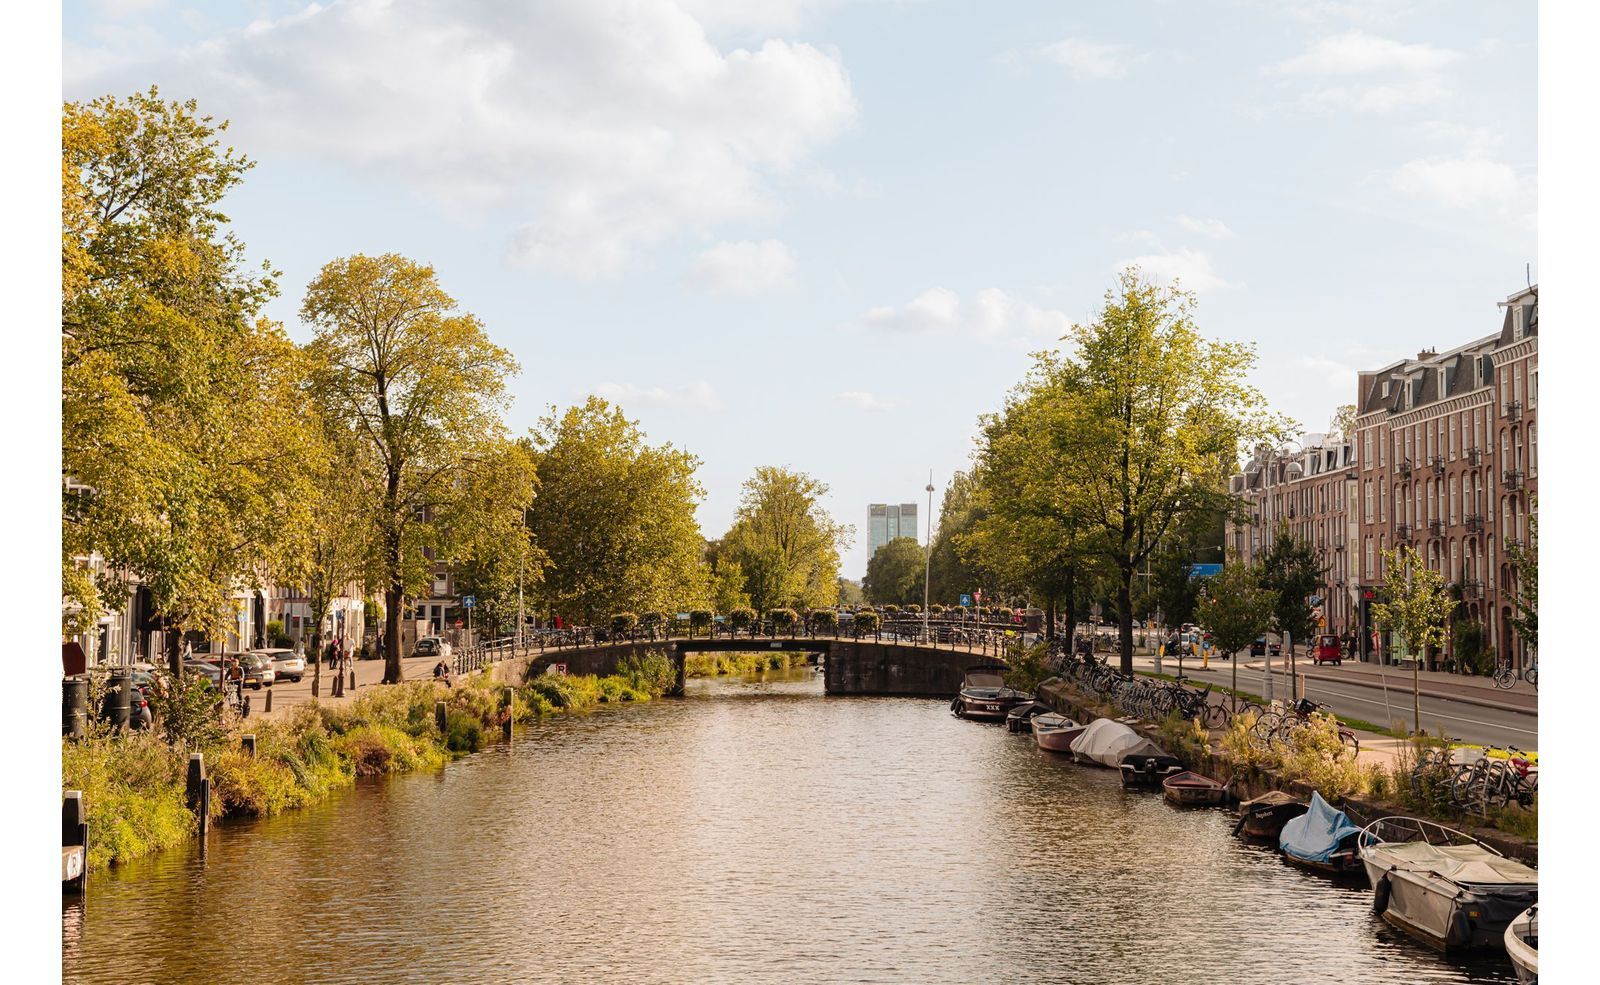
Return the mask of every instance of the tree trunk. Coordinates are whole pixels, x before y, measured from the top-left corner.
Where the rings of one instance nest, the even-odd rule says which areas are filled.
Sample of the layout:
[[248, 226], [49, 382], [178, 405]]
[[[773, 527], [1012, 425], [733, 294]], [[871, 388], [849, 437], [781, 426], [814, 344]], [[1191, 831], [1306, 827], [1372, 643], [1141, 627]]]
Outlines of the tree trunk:
[[1066, 601], [1065, 624], [1065, 631], [1070, 654], [1075, 656], [1076, 613], [1075, 598], [1075, 565], [1068, 565], [1065, 574], [1065, 595]]
[[385, 592], [385, 671], [382, 682], [386, 684], [397, 684], [403, 679], [401, 664], [401, 611], [404, 595], [403, 584], [397, 564], [392, 570], [391, 581]]
[[169, 669], [174, 678], [180, 678], [183, 672], [182, 657], [181, 634], [176, 628], [171, 619], [166, 619], [164, 623], [163, 641], [166, 650]]
[[1055, 628], [1056, 620], [1056, 604], [1053, 596], [1047, 599], [1045, 613], [1046, 622], [1045, 637], [1047, 641], [1053, 641], [1056, 637], [1056, 632]]
[[1124, 676], [1131, 676], [1133, 672], [1132, 582], [1134, 572], [1130, 566], [1121, 569], [1118, 587], [1120, 671]]

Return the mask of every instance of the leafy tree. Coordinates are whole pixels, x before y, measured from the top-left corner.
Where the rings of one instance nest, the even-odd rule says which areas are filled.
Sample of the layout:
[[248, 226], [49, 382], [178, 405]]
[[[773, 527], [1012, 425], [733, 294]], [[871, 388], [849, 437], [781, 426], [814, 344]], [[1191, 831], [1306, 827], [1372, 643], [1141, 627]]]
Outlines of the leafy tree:
[[838, 614], [836, 610], [827, 608], [813, 610], [810, 614], [810, 621], [815, 631], [826, 634], [836, 631], [838, 626]]
[[710, 592], [713, 607], [719, 612], [726, 614], [736, 609], [749, 607], [751, 603], [750, 597], [744, 589], [746, 577], [739, 562], [729, 559], [721, 559], [712, 570], [712, 579]]
[[722, 540], [722, 551], [739, 564], [746, 577], [746, 591], [755, 605], [763, 610], [779, 607], [813, 608], [834, 605], [837, 599], [839, 554], [849, 543], [853, 528], [835, 523], [821, 504], [828, 486], [804, 474], [777, 467], [762, 467], [743, 485], [743, 496], [732, 527]]
[[836, 579], [837, 589], [837, 604], [848, 606], [861, 605], [865, 600], [865, 594], [860, 584], [841, 576]]
[[503, 440], [489, 443], [462, 473], [453, 493], [437, 508], [435, 524], [444, 545], [439, 555], [452, 569], [458, 594], [474, 596], [474, 626], [492, 634], [515, 625], [520, 601], [526, 611], [526, 599], [541, 585], [546, 557], [533, 541], [524, 509], [510, 508], [505, 504], [530, 504], [536, 488], [536, 472], [530, 447], [524, 442]]
[[881, 627], [883, 619], [878, 612], [870, 607], [864, 607], [856, 611], [853, 624], [856, 634], [861, 635], [876, 633]]
[[1263, 574], [1259, 564], [1245, 564], [1235, 556], [1226, 562], [1221, 573], [1205, 580], [1197, 599], [1196, 611], [1203, 625], [1211, 631], [1214, 642], [1221, 651], [1231, 655], [1232, 687], [1237, 692], [1238, 654], [1268, 630], [1271, 624], [1277, 594], [1262, 585]]
[[997, 584], [997, 579], [959, 549], [962, 540], [971, 534], [975, 525], [982, 517], [978, 484], [973, 473], [957, 471], [944, 491], [936, 533], [933, 539], [929, 566], [930, 598], [953, 603], [964, 593], [968, 594], [984, 584]]
[[1441, 574], [1430, 569], [1415, 549], [1403, 546], [1382, 552], [1384, 587], [1379, 600], [1372, 604], [1371, 612], [1374, 625], [1399, 637], [1407, 650], [1418, 657], [1413, 663], [1414, 707], [1414, 729], [1420, 733], [1420, 656], [1429, 648], [1443, 647], [1446, 638], [1445, 626], [1455, 604]]
[[878, 549], [869, 561], [863, 584], [863, 590], [866, 598], [876, 604], [889, 603], [909, 604], [915, 599], [921, 600], [927, 557], [922, 547], [914, 538], [902, 537], [891, 540]]
[[[295, 347], [276, 325], [259, 317], [262, 305], [276, 293], [276, 274], [266, 265], [253, 273], [219, 206], [253, 164], [219, 142], [226, 125], [199, 113], [196, 102], [164, 102], [155, 90], [62, 106], [62, 475], [68, 486], [62, 520], [64, 613], [95, 613], [105, 601], [123, 598], [130, 578], [147, 589], [167, 631], [168, 658], [176, 669], [182, 631], [219, 635], [232, 621], [234, 593], [257, 584], [302, 549], [294, 539], [309, 501], [305, 464], [314, 457], [313, 441], [296, 411], [302, 366]], [[102, 560], [98, 582], [72, 560], [93, 556]]]
[[1263, 586], [1275, 594], [1272, 627], [1277, 633], [1290, 634], [1290, 646], [1307, 641], [1314, 627], [1314, 605], [1308, 600], [1323, 582], [1324, 571], [1311, 545], [1293, 535], [1285, 524], [1279, 527], [1261, 562]]
[[449, 557], [457, 543], [469, 538], [469, 522], [487, 517], [520, 516], [532, 498], [533, 476], [514, 477], [515, 495], [490, 502], [467, 502], [464, 478], [481, 469], [497, 470], [505, 461], [505, 436], [499, 413], [504, 403], [505, 380], [519, 370], [510, 353], [490, 341], [477, 317], [457, 311], [456, 302], [439, 286], [433, 268], [391, 253], [377, 257], [358, 255], [329, 262], [307, 288], [300, 317], [316, 330], [308, 350], [314, 359], [314, 394], [325, 418], [351, 435], [365, 450], [353, 466], [372, 470], [364, 481], [378, 491], [370, 513], [355, 520], [370, 525], [376, 540], [385, 598], [385, 683], [401, 680], [400, 620], [407, 601], [429, 578], [433, 551]]
[[1063, 485], [1073, 490], [1074, 504], [1096, 555], [1115, 574], [1122, 672], [1132, 674], [1133, 585], [1145, 562], [1186, 515], [1198, 510], [1217, 512], [1227, 508], [1226, 479], [1239, 449], [1282, 430], [1282, 424], [1265, 410], [1264, 398], [1246, 380], [1255, 360], [1252, 346], [1203, 339], [1193, 322], [1194, 296], [1176, 287], [1162, 288], [1145, 281], [1135, 267], [1124, 271], [1094, 324], [1074, 326], [1070, 336], [1076, 351], [1061, 366], [1073, 398], [1060, 407], [1060, 429], [1073, 454], [1064, 457]]
[[590, 622], [606, 611], [654, 609], [677, 612], [711, 603], [710, 572], [705, 563], [706, 547], [694, 515], [704, 492], [696, 477], [699, 459], [668, 444], [651, 446], [636, 422], [628, 420], [621, 408], [591, 395], [584, 404], [542, 417], [533, 433], [540, 493], [527, 516], [537, 544], [550, 558], [541, 596], [554, 609]]
[[1338, 407], [1330, 421], [1330, 427], [1331, 437], [1354, 439], [1354, 425], [1356, 417], [1356, 406], [1352, 404], [1345, 404]]
[[1533, 501], [1534, 510], [1529, 513], [1529, 540], [1526, 546], [1509, 546], [1506, 551], [1515, 577], [1513, 597], [1514, 613], [1511, 619], [1511, 625], [1531, 649], [1537, 649], [1538, 585], [1538, 524], [1537, 501]]

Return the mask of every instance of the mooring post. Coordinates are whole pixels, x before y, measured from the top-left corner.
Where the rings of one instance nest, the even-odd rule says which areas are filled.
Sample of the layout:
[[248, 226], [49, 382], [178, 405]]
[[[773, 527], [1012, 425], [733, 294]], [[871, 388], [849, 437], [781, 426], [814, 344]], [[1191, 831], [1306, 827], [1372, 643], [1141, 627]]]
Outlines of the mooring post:
[[203, 752], [195, 752], [190, 755], [187, 769], [186, 780], [186, 804], [192, 810], [197, 810], [202, 796], [201, 789], [206, 779]]
[[503, 738], [509, 742], [512, 737], [512, 729], [514, 713], [514, 689], [508, 686], [502, 689], [502, 705], [504, 712], [502, 727]]
[[206, 846], [206, 838], [209, 828], [209, 817], [212, 792], [212, 784], [209, 778], [202, 781], [200, 790], [199, 829], [201, 841], [201, 850], [203, 854]]
[[436, 726], [442, 735], [447, 733], [447, 713], [445, 701], [436, 701], [434, 712]]
[[241, 747], [243, 752], [248, 756], [252, 758], [256, 756], [257, 747], [256, 734], [245, 734], [241, 736]]

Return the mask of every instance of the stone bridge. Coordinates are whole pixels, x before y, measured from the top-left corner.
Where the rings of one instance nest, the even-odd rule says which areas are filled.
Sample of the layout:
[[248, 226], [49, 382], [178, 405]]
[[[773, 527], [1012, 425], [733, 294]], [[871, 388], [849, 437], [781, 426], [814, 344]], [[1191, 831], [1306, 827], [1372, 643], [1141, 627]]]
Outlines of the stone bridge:
[[538, 673], [552, 664], [564, 664], [569, 674], [614, 674], [625, 657], [653, 652], [666, 652], [676, 668], [680, 695], [685, 682], [685, 659], [688, 654], [699, 652], [804, 652], [818, 655], [824, 664], [826, 693], [830, 695], [880, 695], [954, 697], [960, 688], [965, 670], [977, 666], [1006, 667], [1004, 661], [993, 655], [993, 648], [925, 644], [905, 641], [879, 641], [869, 638], [798, 636], [756, 638], [675, 638], [653, 641], [597, 643], [546, 649], [516, 656], [517, 663]]

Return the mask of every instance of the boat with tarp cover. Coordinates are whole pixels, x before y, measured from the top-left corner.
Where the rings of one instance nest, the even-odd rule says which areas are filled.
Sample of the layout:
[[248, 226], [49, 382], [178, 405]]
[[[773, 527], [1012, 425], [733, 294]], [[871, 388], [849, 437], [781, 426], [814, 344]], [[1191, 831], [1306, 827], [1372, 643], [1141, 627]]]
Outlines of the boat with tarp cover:
[[1123, 752], [1133, 748], [1145, 740], [1126, 723], [1101, 717], [1090, 723], [1084, 731], [1071, 742], [1070, 751], [1076, 761], [1118, 769]]
[[1279, 850], [1287, 860], [1294, 864], [1330, 875], [1354, 875], [1363, 872], [1363, 864], [1358, 852], [1358, 841], [1362, 831], [1345, 813], [1331, 806], [1318, 793], [1313, 792], [1311, 801], [1304, 813], [1287, 821], [1282, 828], [1279, 838]]
[[1234, 830], [1235, 835], [1242, 831], [1248, 837], [1277, 840], [1285, 824], [1293, 818], [1305, 813], [1309, 805], [1289, 794], [1274, 790], [1240, 804], [1241, 817]]
[[1504, 948], [1507, 928], [1522, 912], [1537, 904], [1538, 872], [1463, 832], [1418, 818], [1386, 816], [1367, 825], [1358, 835], [1359, 854], [1374, 892], [1374, 912], [1411, 935], [1440, 949]]

